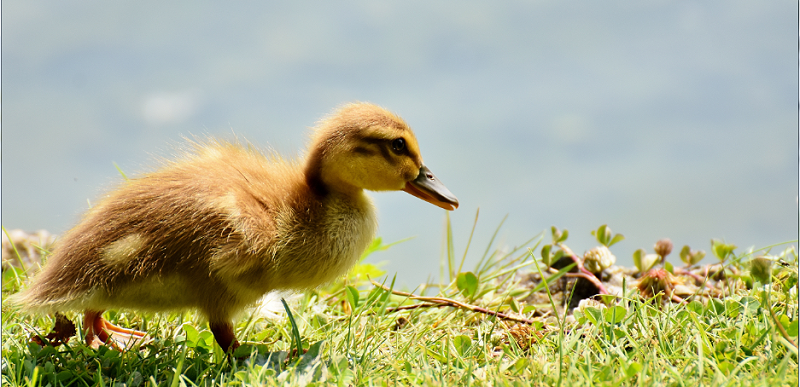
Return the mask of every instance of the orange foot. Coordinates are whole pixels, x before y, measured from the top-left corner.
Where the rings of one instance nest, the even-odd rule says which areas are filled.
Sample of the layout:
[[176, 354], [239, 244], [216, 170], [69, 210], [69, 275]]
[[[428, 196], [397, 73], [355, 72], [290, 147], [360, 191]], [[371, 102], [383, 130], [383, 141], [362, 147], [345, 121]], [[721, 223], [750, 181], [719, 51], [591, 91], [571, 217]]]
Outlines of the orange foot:
[[103, 311], [85, 311], [84, 318], [84, 327], [86, 344], [92, 348], [96, 349], [105, 344], [120, 351], [142, 346], [150, 340], [147, 336], [145, 332], [123, 328], [110, 323], [102, 317]]

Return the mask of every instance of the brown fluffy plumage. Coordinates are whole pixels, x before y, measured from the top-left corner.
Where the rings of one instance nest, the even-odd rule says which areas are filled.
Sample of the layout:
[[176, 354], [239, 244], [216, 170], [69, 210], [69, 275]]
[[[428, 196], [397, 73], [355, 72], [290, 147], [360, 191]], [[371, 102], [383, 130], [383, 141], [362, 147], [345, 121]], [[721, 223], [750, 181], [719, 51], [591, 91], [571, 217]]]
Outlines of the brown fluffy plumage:
[[459, 203], [423, 164], [413, 132], [402, 119], [375, 105], [360, 103], [345, 106], [317, 125], [304, 162], [286, 161], [231, 142], [211, 141], [195, 144], [192, 151], [156, 171], [125, 182], [90, 210], [78, 225], [63, 236], [47, 264], [28, 289], [11, 300], [31, 313], [55, 313], [67, 310], [84, 310], [87, 340], [107, 341], [114, 335], [125, 337], [132, 332], [106, 323], [100, 316], [105, 309], [122, 308], [150, 311], [195, 308], [207, 317], [218, 343], [225, 349], [238, 346], [232, 330], [231, 318], [271, 290], [311, 288], [334, 279], [352, 267], [375, 234], [377, 223], [373, 204], [362, 190], [403, 190], [447, 209], [454, 209]]

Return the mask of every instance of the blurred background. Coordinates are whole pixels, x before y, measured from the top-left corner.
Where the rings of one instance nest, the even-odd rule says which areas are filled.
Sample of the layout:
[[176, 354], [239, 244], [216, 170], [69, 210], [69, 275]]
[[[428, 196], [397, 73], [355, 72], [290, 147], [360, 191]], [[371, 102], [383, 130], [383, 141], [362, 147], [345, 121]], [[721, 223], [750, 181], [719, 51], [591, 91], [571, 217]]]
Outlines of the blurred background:
[[[589, 232], [604, 223], [627, 238], [612, 248], [621, 264], [632, 265], [631, 252], [669, 236], [677, 247], [669, 260], [678, 264], [677, 250], [685, 244], [709, 252], [710, 238], [722, 238], [744, 250], [798, 238], [798, 5], [797, 1], [513, 2], [464, 1], [220, 2], [201, 1], [67, 2], [8, 0], [2, 2], [2, 224], [6, 229], [43, 229], [61, 235], [79, 220], [82, 212], [121, 180], [114, 163], [130, 176], [152, 168], [154, 156], [169, 156], [171, 147], [188, 135], [237, 135], [290, 156], [301, 156], [310, 126], [339, 105], [355, 100], [375, 102], [401, 115], [416, 131], [426, 163], [459, 199], [462, 207], [451, 213], [457, 259], [462, 256], [478, 207], [480, 216], [465, 267], [473, 268], [503, 217], [508, 215], [495, 244], [509, 250], [554, 225], [571, 231], [567, 244], [579, 253], [597, 244]], [[445, 211], [404, 193], [372, 193], [380, 213], [380, 236], [387, 242], [416, 237], [370, 257], [407, 287], [438, 277], [444, 237]]]

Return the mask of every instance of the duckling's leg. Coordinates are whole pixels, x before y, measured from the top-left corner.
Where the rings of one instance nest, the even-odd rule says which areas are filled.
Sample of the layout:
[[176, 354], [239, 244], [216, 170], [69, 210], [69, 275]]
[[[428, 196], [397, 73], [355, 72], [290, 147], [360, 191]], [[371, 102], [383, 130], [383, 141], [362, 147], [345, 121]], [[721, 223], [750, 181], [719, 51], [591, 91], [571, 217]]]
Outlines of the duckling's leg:
[[147, 336], [145, 332], [120, 327], [110, 323], [102, 317], [103, 311], [90, 311], [86, 310], [84, 314], [84, 327], [86, 344], [93, 348], [97, 349], [101, 345], [106, 344], [120, 351], [132, 347], [137, 344], [143, 344]]
[[235, 336], [232, 322], [210, 322], [209, 325], [210, 329], [213, 334], [215, 339], [222, 349], [227, 352], [230, 351], [231, 353], [237, 349], [240, 345]]

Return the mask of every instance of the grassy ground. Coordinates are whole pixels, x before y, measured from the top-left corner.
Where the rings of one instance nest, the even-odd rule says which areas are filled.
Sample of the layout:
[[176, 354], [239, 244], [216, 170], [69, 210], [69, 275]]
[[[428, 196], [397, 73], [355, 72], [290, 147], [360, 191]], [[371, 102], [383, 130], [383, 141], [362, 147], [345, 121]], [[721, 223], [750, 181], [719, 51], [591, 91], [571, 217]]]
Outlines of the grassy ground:
[[[54, 348], [31, 343], [31, 337], [49, 333], [54, 319], [23, 316], [4, 305], [2, 311], [2, 382], [3, 386], [114, 385], [140, 386], [273, 385], [493, 385], [504, 386], [553, 385], [671, 385], [683, 386], [718, 385], [797, 386], [798, 366], [797, 252], [793, 246], [781, 246], [782, 252], [748, 251], [741, 253], [712, 247], [714, 254], [720, 253], [723, 279], [714, 283], [721, 296], [686, 297], [686, 302], [643, 296], [632, 286], [622, 286], [622, 294], [598, 302], [586, 301], [573, 313], [562, 305], [575, 301], [575, 277], [567, 283], [567, 270], [546, 269], [552, 251], [564, 251], [565, 236], [553, 229], [553, 244], [543, 245], [540, 237], [531, 247], [501, 256], [489, 247], [477, 267], [469, 271], [456, 261], [450, 235], [443, 265], [449, 284], [426, 286], [403, 293], [393, 290], [393, 282], [372, 265], [359, 265], [348, 278], [327, 287], [289, 298], [290, 314], [276, 318], [258, 311], [246, 314], [236, 326], [237, 336], [250, 344], [241, 347], [238, 354], [251, 353], [247, 360], [230, 362], [214, 342], [208, 327], [191, 312], [155, 315], [110, 311], [105, 316], [114, 323], [147, 331], [154, 340], [141, 350], [121, 353], [104, 347], [96, 351], [84, 345], [80, 336]], [[12, 267], [3, 271], [3, 299], [25, 286], [26, 272]], [[750, 269], [755, 255], [768, 259], [767, 275]], [[544, 297], [545, 304], [526, 303], [534, 293]], [[496, 318], [497, 310], [527, 323]], [[388, 247], [377, 241], [368, 253]], [[382, 283], [384, 289], [368, 281], [368, 275]], [[540, 258], [541, 247], [548, 246], [544, 262]], [[532, 280], [546, 277], [550, 286]], [[70, 314], [72, 321], [80, 321], [78, 314]], [[304, 347], [299, 357], [297, 345]]]

